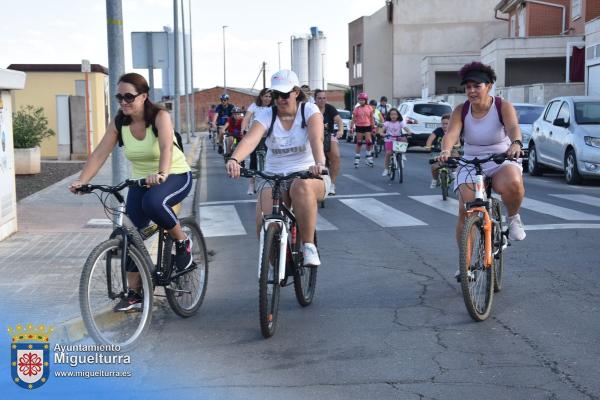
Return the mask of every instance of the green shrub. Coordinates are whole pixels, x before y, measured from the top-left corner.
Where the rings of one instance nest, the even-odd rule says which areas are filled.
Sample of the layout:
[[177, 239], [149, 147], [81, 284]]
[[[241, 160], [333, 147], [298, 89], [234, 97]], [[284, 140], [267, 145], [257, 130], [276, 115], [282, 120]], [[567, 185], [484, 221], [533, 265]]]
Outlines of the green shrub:
[[17, 112], [13, 114], [13, 126], [14, 148], [31, 148], [39, 146], [45, 138], [55, 135], [54, 131], [48, 128], [48, 121], [44, 113], [43, 107], [35, 107], [31, 105], [27, 105], [20, 108]]

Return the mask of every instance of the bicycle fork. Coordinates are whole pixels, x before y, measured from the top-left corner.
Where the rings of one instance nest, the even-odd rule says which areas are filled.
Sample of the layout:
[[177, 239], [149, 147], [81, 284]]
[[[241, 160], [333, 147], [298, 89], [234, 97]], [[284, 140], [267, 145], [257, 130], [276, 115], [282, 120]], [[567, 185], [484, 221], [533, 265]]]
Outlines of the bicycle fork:
[[264, 220], [263, 230], [261, 228], [259, 243], [259, 252], [258, 275], [258, 279], [260, 279], [263, 251], [265, 243], [264, 242], [264, 237], [265, 233], [268, 229], [269, 225], [276, 224], [280, 227], [280, 232], [278, 270], [278, 285], [285, 279], [285, 270], [287, 250], [288, 231], [283, 220]]

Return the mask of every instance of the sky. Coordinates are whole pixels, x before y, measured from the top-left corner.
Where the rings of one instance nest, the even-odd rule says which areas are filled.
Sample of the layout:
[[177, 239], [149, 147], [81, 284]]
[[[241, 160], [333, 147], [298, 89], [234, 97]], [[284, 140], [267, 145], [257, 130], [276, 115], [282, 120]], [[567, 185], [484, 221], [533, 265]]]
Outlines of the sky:
[[[194, 88], [205, 88], [223, 85], [223, 51], [222, 26], [226, 24], [227, 85], [231, 87], [251, 87], [255, 81], [263, 61], [267, 62], [267, 77], [278, 69], [278, 42], [281, 42], [281, 68], [290, 68], [290, 36], [308, 34], [311, 26], [318, 26], [327, 38], [327, 81], [348, 84], [348, 71], [345, 64], [348, 58], [348, 23], [364, 15], [370, 15], [385, 5], [385, 0], [271, 0], [259, 1], [237, 0], [191, 0], [194, 73]], [[0, 69], [12, 64], [25, 64], [80, 63], [83, 58], [108, 67], [105, 0], [0, 0]], [[123, 22], [126, 71], [134, 71], [131, 66], [131, 31], [162, 31], [164, 26], [173, 26], [173, 0], [123, 0]]]

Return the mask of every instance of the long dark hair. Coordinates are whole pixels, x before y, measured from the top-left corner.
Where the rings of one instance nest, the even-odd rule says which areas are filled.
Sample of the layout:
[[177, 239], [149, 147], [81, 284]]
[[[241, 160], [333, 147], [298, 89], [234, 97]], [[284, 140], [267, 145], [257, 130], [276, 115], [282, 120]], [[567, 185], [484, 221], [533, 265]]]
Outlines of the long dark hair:
[[292, 89], [298, 91], [299, 91], [298, 95], [296, 99], [297, 103], [299, 103], [307, 101], [307, 98], [305, 93], [298, 87], [296, 86]]
[[271, 103], [269, 104], [263, 104], [262, 97], [266, 94], [271, 92], [271, 89], [269, 88], [263, 88], [260, 92], [256, 98], [255, 103], [257, 106], [262, 107], [268, 107], [272, 105], [273, 104], [273, 100], [271, 97]]
[[[149, 86], [147, 81], [142, 75], [135, 73], [126, 73], [119, 78], [118, 83], [127, 83], [133, 85], [138, 93], [144, 93], [149, 94]], [[153, 124], [158, 113], [162, 110], [166, 110], [166, 109], [151, 102], [148, 97], [147, 97], [144, 103], [144, 114], [145, 126], [147, 127]], [[132, 121], [130, 116], [123, 114], [122, 110], [118, 110], [118, 114], [122, 119], [124, 125], [130, 125]]]
[[396, 111], [399, 117], [398, 122], [402, 122], [403, 120], [403, 118], [401, 114], [397, 108], [391, 108], [389, 112], [388, 112], [386, 117], [386, 121], [391, 121], [391, 115], [392, 111]]

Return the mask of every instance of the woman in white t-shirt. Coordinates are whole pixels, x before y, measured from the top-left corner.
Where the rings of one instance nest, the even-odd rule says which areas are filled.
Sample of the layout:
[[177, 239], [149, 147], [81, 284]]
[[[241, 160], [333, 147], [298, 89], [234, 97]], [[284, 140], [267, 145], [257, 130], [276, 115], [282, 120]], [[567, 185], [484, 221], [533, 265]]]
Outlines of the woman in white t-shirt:
[[[242, 122], [241, 128], [244, 133], [245, 134], [250, 127], [252, 127], [254, 121], [257, 115], [270, 108], [273, 103], [271, 89], [269, 88], [263, 88], [253, 103], [248, 106], [246, 113]], [[257, 158], [256, 149], [250, 154], [250, 169], [257, 169]], [[252, 196], [255, 192], [255, 178], [250, 178], [247, 194]]]
[[[284, 174], [308, 170], [317, 177], [325, 168], [325, 157], [323, 149], [323, 118], [317, 106], [311, 103], [305, 103], [304, 112], [306, 127], [302, 127], [301, 104], [306, 98], [300, 89], [298, 78], [294, 72], [289, 70], [280, 70], [271, 77], [271, 88], [277, 114], [271, 134], [266, 139], [267, 150], [265, 173]], [[317, 219], [317, 201], [324, 199], [329, 190], [330, 181], [329, 176], [322, 176], [321, 179], [295, 179], [287, 184], [282, 197], [289, 204], [291, 200], [298, 223], [300, 233], [303, 243], [304, 264], [308, 266], [319, 266], [320, 260], [314, 242], [314, 235]], [[249, 155], [256, 147], [271, 125], [273, 109], [269, 108], [255, 117], [255, 122], [249, 132], [239, 144], [226, 165], [227, 172], [233, 178], [239, 178], [240, 174], [239, 162]], [[257, 206], [257, 233], [259, 230], [263, 215], [272, 213], [272, 196], [270, 187], [264, 187], [261, 192]]]

